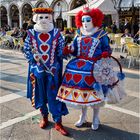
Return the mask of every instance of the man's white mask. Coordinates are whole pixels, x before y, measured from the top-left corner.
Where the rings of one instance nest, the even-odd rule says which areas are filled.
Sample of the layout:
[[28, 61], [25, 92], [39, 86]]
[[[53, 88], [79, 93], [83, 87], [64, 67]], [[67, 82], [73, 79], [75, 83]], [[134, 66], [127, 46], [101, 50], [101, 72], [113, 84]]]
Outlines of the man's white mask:
[[90, 16], [86, 15], [84, 16], [82, 16], [82, 24], [83, 28], [85, 31], [89, 31], [93, 30], [93, 26], [94, 27], [92, 22], [92, 18]]
[[46, 14], [42, 13], [44, 14], [35, 14], [33, 17], [33, 21], [37, 23], [34, 25], [34, 29], [37, 31], [42, 32], [47, 32], [51, 31], [54, 27], [53, 20], [53, 18], [51, 14]]

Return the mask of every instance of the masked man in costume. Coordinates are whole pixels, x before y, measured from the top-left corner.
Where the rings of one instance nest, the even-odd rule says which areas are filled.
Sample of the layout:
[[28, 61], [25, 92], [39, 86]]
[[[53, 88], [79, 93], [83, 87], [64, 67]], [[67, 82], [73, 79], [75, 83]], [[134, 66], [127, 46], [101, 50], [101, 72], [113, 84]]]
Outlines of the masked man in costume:
[[68, 47], [66, 52], [69, 54], [70, 53], [76, 57], [73, 59], [67, 64], [63, 79], [62, 84], [59, 90], [57, 98], [58, 99], [66, 103], [74, 105], [79, 106], [82, 108], [82, 113], [78, 122], [75, 123], [76, 126], [80, 126], [84, 123], [86, 122], [87, 106], [92, 106], [93, 110], [93, 119], [91, 128], [94, 130], [97, 130], [99, 126], [100, 122], [99, 117], [99, 108], [104, 105], [104, 96], [103, 92], [99, 89], [99, 85], [96, 83], [94, 78], [92, 74], [93, 66], [93, 65], [96, 61], [97, 60], [102, 57], [107, 57], [111, 55], [111, 50], [109, 45], [109, 41], [106, 32], [100, 28], [102, 24], [103, 17], [103, 13], [98, 9], [90, 9], [86, 7], [76, 15], [76, 25], [79, 29], [78, 33], [74, 39], [73, 44], [69, 48]]
[[35, 24], [33, 29], [29, 29], [28, 32], [27, 36], [25, 40], [24, 48], [25, 56], [27, 59], [29, 63], [28, 81], [27, 84], [27, 97], [31, 99], [32, 105], [34, 107], [37, 109], [39, 108], [41, 112], [43, 118], [40, 122], [40, 124], [39, 124], [41, 128], [45, 128], [48, 124], [48, 117], [49, 111], [52, 115], [53, 119], [55, 123], [55, 129], [60, 132], [64, 135], [68, 135], [68, 133], [64, 128], [62, 125], [62, 115], [67, 115], [68, 113], [65, 103], [59, 102], [61, 101], [56, 100], [57, 93], [62, 80], [62, 69], [63, 65], [62, 63], [63, 53], [64, 41], [58, 29], [54, 28], [52, 13], [53, 13], [53, 10], [49, 8], [34, 8], [33, 10], [34, 14], [33, 17], [33, 21], [37, 24]]

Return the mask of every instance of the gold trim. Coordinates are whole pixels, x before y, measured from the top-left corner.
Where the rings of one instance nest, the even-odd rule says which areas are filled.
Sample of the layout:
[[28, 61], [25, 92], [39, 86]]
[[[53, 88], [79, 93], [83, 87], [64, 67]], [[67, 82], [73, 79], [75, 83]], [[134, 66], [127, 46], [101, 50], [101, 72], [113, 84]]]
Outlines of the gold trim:
[[101, 33], [104, 31], [102, 30], [101, 30], [97, 37], [99, 40]]
[[109, 33], [106, 33], [101, 36], [100, 37], [100, 38], [106, 35], [107, 34]]

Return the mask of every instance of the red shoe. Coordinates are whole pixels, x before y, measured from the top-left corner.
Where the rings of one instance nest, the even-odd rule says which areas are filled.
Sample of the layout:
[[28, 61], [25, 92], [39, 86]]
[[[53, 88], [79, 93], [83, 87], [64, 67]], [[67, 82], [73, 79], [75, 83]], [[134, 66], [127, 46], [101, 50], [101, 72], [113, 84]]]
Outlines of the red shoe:
[[44, 118], [40, 121], [39, 125], [41, 129], [42, 127], [42, 129], [46, 128], [46, 127], [48, 124], [48, 117], [42, 117]]
[[54, 128], [62, 134], [62, 135], [67, 136], [70, 134], [66, 131], [61, 123], [55, 123], [55, 127]]

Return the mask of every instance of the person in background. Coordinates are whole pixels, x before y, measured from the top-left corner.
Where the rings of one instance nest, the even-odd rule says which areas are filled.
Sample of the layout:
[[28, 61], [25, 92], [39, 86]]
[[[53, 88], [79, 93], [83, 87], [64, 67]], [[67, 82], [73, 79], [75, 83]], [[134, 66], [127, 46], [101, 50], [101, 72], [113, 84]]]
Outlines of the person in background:
[[134, 42], [138, 44], [140, 44], [140, 28], [139, 31], [135, 34], [134, 38]]
[[73, 36], [74, 35], [74, 31], [75, 32], [73, 28], [70, 28], [70, 32]]
[[24, 20], [24, 22], [22, 26], [23, 29], [26, 30], [27, 30], [28, 24], [26, 20]]
[[32, 19], [29, 19], [27, 29], [33, 29], [34, 25], [34, 23]]
[[6, 34], [5, 28], [1, 28], [0, 31], [0, 37], [7, 35]]
[[19, 31], [18, 27], [15, 27], [13, 33], [10, 35], [13, 37], [18, 37], [19, 33]]
[[111, 26], [113, 34], [114, 33], [118, 32], [117, 31], [117, 27], [115, 22], [114, 20], [112, 25]]
[[25, 36], [26, 32], [23, 28], [21, 28], [17, 37], [19, 38], [23, 38]]
[[125, 19], [124, 28], [123, 26], [124, 32], [126, 28], [127, 29], [131, 32], [131, 26], [128, 19], [126, 17]]
[[123, 35], [120, 37], [132, 37], [132, 35], [130, 34], [128, 29], [126, 28]]
[[66, 29], [64, 34], [65, 38], [65, 42], [66, 44], [71, 43], [72, 39], [71, 34], [68, 29]]

